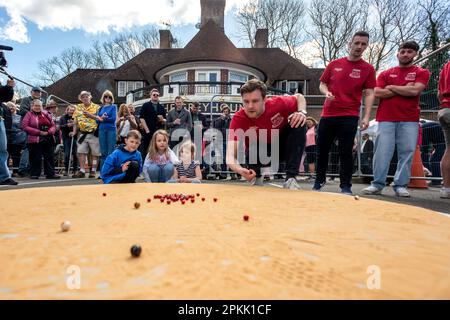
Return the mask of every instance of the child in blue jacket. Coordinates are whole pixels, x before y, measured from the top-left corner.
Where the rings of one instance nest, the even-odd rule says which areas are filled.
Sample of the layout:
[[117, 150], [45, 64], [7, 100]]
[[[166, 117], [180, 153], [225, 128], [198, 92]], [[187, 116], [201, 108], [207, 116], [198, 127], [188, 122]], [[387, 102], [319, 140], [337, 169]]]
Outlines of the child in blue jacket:
[[141, 142], [141, 134], [135, 130], [130, 130], [125, 140], [125, 145], [122, 145], [106, 158], [106, 160], [101, 169], [101, 176], [105, 184], [114, 183], [134, 183], [142, 171], [142, 160], [141, 153], [137, 150]]

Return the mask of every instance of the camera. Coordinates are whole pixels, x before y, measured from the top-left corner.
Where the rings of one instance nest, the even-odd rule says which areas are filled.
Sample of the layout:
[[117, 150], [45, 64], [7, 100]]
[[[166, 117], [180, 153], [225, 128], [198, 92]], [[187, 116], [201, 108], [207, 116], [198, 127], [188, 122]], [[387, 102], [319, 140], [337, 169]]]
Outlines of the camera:
[[12, 51], [13, 49], [12, 47], [0, 45], [0, 68], [7, 67], [7, 61], [4, 54], [3, 50]]

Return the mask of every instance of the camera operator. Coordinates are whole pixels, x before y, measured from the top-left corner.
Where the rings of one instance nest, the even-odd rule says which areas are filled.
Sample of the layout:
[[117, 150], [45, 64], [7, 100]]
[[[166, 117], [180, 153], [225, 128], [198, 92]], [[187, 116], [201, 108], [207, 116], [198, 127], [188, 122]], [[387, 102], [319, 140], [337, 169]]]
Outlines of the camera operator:
[[0, 185], [17, 185], [18, 183], [12, 179], [9, 169], [7, 165], [8, 157], [7, 147], [8, 137], [11, 131], [12, 125], [12, 117], [9, 108], [3, 103], [12, 100], [14, 93], [13, 87], [15, 86], [14, 80], [8, 79], [6, 86], [0, 85]]
[[8, 78], [6, 86], [0, 85], [0, 102], [8, 102], [12, 100], [14, 95], [14, 91], [15, 81]]

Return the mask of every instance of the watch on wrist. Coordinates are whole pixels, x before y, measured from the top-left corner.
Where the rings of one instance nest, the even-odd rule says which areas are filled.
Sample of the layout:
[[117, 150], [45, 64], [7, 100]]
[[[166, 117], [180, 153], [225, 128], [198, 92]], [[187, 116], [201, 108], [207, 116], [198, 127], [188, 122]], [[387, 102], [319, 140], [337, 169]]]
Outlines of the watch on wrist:
[[307, 115], [307, 111], [305, 110], [301, 110], [297, 111], [299, 112], [306, 116]]

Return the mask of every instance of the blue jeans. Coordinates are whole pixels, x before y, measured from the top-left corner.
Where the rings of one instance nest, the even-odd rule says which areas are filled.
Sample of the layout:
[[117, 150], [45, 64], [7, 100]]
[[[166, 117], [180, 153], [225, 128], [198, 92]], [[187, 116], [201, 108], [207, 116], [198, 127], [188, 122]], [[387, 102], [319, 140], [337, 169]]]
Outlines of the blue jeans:
[[[200, 184], [201, 182], [201, 180], [195, 179], [190, 183], [196, 184]], [[172, 180], [168, 180], [167, 183], [178, 183], [178, 181], [174, 179], [170, 179]]]
[[100, 128], [99, 133], [99, 141], [101, 153], [101, 162], [102, 166], [104, 164], [107, 157], [114, 151], [116, 143], [116, 131], [110, 130], [101, 130]]
[[11, 177], [9, 169], [7, 165], [8, 156], [7, 147], [7, 139], [5, 126], [3, 120], [0, 120], [0, 182], [2, 182]]
[[394, 178], [394, 190], [399, 187], [406, 187], [410, 180], [412, 163], [418, 140], [418, 134], [419, 126], [418, 122], [379, 122], [375, 141], [375, 145], [373, 163], [374, 180], [372, 181], [372, 185], [380, 190], [384, 188], [389, 167], [395, 148], [397, 148], [398, 162]]
[[150, 164], [148, 168], [146, 168], [148, 174], [152, 183], [164, 183], [168, 181], [172, 176], [174, 171], [174, 165], [171, 163], [167, 163], [169, 164], [163, 165]]
[[28, 174], [30, 170], [29, 159], [29, 153], [28, 146], [26, 145], [22, 152], [19, 165], [19, 169], [18, 170], [19, 174], [24, 174], [24, 175]]

